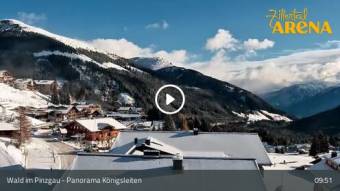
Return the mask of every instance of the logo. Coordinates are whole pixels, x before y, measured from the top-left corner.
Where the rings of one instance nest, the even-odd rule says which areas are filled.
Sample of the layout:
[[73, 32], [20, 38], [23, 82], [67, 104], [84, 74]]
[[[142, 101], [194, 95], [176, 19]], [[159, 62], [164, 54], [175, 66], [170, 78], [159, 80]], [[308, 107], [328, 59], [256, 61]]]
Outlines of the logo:
[[321, 21], [317, 20], [313, 21], [308, 19], [308, 15], [309, 13], [307, 8], [304, 8], [301, 12], [295, 9], [288, 11], [284, 9], [270, 9], [268, 15], [265, 17], [269, 19], [269, 26], [271, 29], [273, 34], [299, 34], [303, 35], [310, 34], [319, 34], [317, 35], [326, 34], [333, 34], [331, 26], [328, 20]]

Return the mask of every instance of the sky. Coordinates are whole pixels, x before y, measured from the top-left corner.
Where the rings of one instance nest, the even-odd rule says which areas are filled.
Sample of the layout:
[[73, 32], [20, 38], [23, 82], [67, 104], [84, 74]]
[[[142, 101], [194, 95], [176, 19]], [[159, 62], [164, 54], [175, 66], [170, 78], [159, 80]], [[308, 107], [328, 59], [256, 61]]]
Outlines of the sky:
[[[93, 46], [125, 57], [146, 56], [155, 56], [162, 57], [179, 66], [192, 68], [219, 79], [231, 82], [242, 87], [258, 93], [266, 92], [294, 84], [316, 80], [334, 83], [340, 81], [339, 57], [340, 23], [340, 2], [335, 0], [314, 1], [308, 0], [295, 1], [291, 0], [263, 0], [259, 1], [249, 0], [226, 1], [218, 0], [203, 1], [193, 0], [146, 0], [142, 1], [134, 0], [110, 0], [67, 0], [50, 1], [42, 0], [12, 0], [4, 2], [0, 8], [0, 19], [11, 18], [20, 20], [28, 24], [43, 28], [51, 32], [85, 41]], [[283, 35], [273, 34], [268, 26], [269, 19], [265, 17], [270, 9], [281, 9], [289, 10], [295, 9], [299, 11], [308, 8], [308, 20], [328, 20], [333, 30], [333, 35], [324, 34], [320, 35]]]

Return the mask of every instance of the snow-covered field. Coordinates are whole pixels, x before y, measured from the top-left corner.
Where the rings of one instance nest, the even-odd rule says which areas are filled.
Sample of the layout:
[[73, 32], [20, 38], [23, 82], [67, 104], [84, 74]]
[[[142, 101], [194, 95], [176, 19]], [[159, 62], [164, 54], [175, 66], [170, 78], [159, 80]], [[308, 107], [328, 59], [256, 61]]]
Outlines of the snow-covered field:
[[288, 153], [284, 154], [274, 153], [268, 153], [268, 155], [273, 164], [272, 166], [264, 167], [265, 170], [292, 170], [305, 165], [312, 165], [309, 163], [315, 160], [315, 159], [307, 154], [300, 154]]
[[163, 68], [172, 67], [173, 65], [169, 62], [165, 60], [162, 58], [154, 57], [156, 58], [149, 58], [137, 57], [133, 59], [136, 65], [142, 68], [145, 68], [153, 70], [158, 70]]
[[238, 113], [234, 111], [233, 110], [233, 114], [237, 115], [238, 116], [243, 118], [247, 118], [248, 121], [251, 122], [265, 120], [280, 121], [284, 121], [288, 122], [293, 121], [287, 117], [278, 114], [267, 112], [269, 111], [261, 110], [259, 111], [255, 111], [251, 113], [247, 114], [242, 113]]
[[24, 107], [28, 106], [38, 108], [43, 108], [47, 107], [48, 102], [45, 97], [44, 97], [39, 93], [38, 93], [31, 91], [22, 90], [16, 89], [6, 84], [2, 83], [0, 83], [0, 105], [4, 106], [5, 107], [7, 111], [11, 109], [13, 109], [19, 106], [24, 106]]

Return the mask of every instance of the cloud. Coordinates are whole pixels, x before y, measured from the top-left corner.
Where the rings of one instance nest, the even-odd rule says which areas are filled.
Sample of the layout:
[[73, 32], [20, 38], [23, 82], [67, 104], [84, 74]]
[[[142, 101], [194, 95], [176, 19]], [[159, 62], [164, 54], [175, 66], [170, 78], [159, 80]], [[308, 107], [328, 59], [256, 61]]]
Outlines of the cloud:
[[134, 43], [123, 38], [121, 39], [97, 39], [87, 42], [96, 48], [103, 50], [110, 53], [116, 54], [123, 57], [129, 58], [146, 55], [147, 56], [151, 55], [152, 50], [149, 48], [142, 48], [137, 45]]
[[317, 45], [321, 48], [325, 49], [332, 48], [340, 48], [340, 41], [338, 40], [330, 40], [324, 43], [318, 43]]
[[48, 19], [47, 18], [45, 14], [39, 14], [31, 12], [30, 13], [24, 12], [18, 12], [17, 15], [19, 20], [23, 21], [23, 22], [31, 25], [39, 23], [44, 21]]
[[87, 43], [98, 49], [103, 50], [109, 53], [117, 54], [118, 55], [126, 58], [141, 57], [160, 57], [178, 65], [183, 65], [188, 61], [190, 56], [187, 51], [182, 49], [178, 50], [164, 51], [166, 50], [154, 50], [154, 48], [150, 47], [141, 47], [134, 43], [123, 38], [121, 39], [97, 39], [89, 41], [87, 41]]
[[235, 39], [229, 31], [224, 29], [218, 29], [218, 30], [215, 36], [211, 38], [208, 39], [205, 46], [206, 49], [212, 51], [217, 51], [223, 49], [230, 50], [234, 50], [237, 42], [238, 42], [237, 39]]
[[189, 61], [190, 56], [189, 56], [187, 51], [182, 49], [183, 50], [175, 50], [168, 52], [163, 50], [153, 53], [153, 56], [164, 58], [164, 59], [176, 64], [177, 65], [183, 66], [185, 64]]
[[[219, 29], [215, 35], [206, 41], [205, 48], [213, 53], [210, 58], [197, 60], [195, 56], [184, 49], [172, 50], [168, 51], [164, 50], [156, 50], [154, 46], [142, 47], [125, 39], [98, 39], [87, 42], [98, 48], [127, 58], [138, 57], [161, 57], [169, 61], [178, 66], [194, 69], [212, 77], [226, 81], [256, 93], [262, 93], [271, 91], [298, 83], [303, 83], [311, 81], [322, 81], [332, 83], [340, 83], [340, 48], [337, 46], [339, 41], [331, 41], [324, 43], [324, 48], [316, 47], [318, 49], [310, 49], [298, 50], [295, 52], [285, 52], [285, 55], [281, 55], [276, 57], [257, 61], [250, 60], [245, 56], [243, 60], [237, 59], [241, 56], [250, 52], [254, 52], [270, 48], [276, 43], [268, 39], [261, 40], [253, 38], [250, 38], [244, 41], [237, 39], [228, 31], [224, 29]], [[232, 52], [230, 50], [237, 50]]]
[[200, 63], [200, 65], [191, 65], [193, 69], [199, 70], [203, 73], [232, 83], [243, 88], [256, 93], [262, 93], [271, 91], [295, 84], [313, 81], [321, 81], [335, 84], [340, 82], [340, 48], [332, 49], [320, 50], [322, 49], [304, 51], [281, 56], [274, 58], [257, 61], [239, 61], [231, 59], [219, 59], [215, 61], [211, 60], [207, 62]]
[[168, 22], [164, 20], [162, 20], [162, 21], [149, 24], [144, 27], [147, 29], [161, 29], [166, 30], [169, 26]]
[[271, 48], [274, 46], [275, 42], [267, 39], [265, 39], [262, 41], [261, 41], [257, 39], [249, 39], [245, 41], [244, 40], [243, 45], [245, 49], [246, 50], [250, 52], [253, 52], [257, 50], [261, 50]]

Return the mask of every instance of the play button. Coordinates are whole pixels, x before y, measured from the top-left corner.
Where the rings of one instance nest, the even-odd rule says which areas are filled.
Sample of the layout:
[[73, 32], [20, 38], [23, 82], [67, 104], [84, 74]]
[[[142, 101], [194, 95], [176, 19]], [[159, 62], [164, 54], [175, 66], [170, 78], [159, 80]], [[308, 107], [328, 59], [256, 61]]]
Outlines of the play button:
[[185, 103], [185, 96], [182, 90], [178, 86], [170, 84], [161, 87], [157, 92], [155, 98], [155, 103], [158, 109], [163, 113], [170, 115], [178, 113], [183, 107]]
[[174, 100], [175, 102], [175, 97], [174, 99], [171, 95], [167, 94], [166, 95], [166, 105], [168, 105], [172, 103]]

